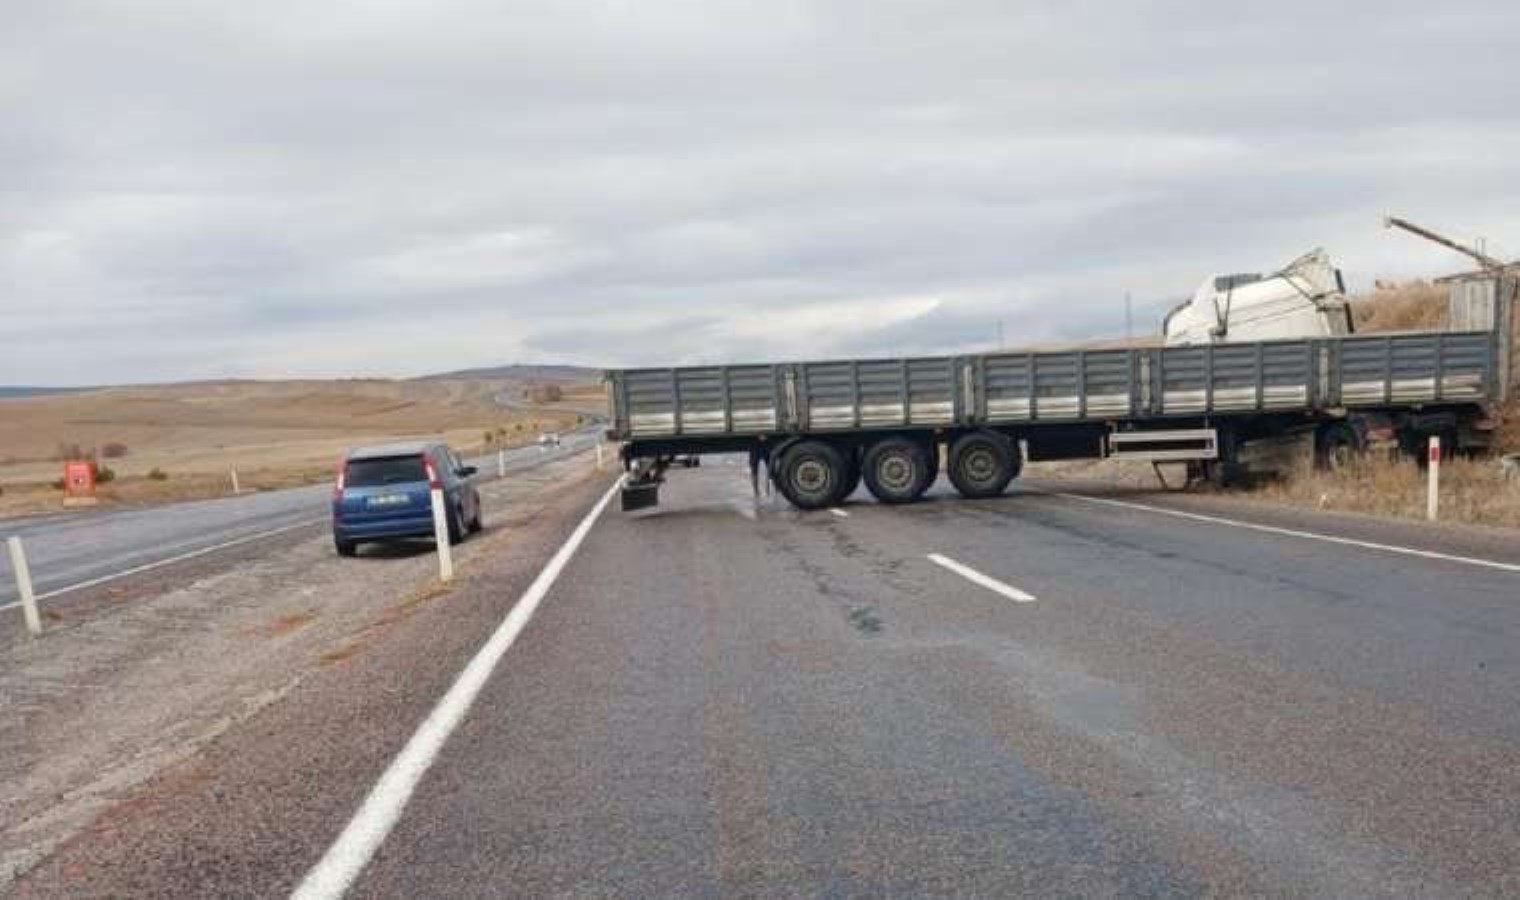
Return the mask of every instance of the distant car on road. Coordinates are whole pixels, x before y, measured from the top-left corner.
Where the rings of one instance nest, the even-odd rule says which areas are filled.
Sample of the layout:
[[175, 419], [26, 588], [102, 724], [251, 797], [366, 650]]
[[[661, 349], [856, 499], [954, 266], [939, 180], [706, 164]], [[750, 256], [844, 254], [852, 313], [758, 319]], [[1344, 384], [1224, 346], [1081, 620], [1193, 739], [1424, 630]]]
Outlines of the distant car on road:
[[551, 448], [557, 448], [561, 446], [561, 438], [559, 433], [555, 432], [541, 433], [538, 440], [539, 445], [544, 449]]
[[479, 532], [483, 526], [479, 492], [470, 479], [478, 470], [461, 462], [446, 444], [418, 442], [358, 448], [349, 451], [339, 471], [332, 501], [334, 545], [341, 556], [355, 556], [359, 543], [415, 537], [431, 537], [434, 533], [430, 492], [435, 485], [443, 490], [449, 541], [458, 543], [468, 533]]

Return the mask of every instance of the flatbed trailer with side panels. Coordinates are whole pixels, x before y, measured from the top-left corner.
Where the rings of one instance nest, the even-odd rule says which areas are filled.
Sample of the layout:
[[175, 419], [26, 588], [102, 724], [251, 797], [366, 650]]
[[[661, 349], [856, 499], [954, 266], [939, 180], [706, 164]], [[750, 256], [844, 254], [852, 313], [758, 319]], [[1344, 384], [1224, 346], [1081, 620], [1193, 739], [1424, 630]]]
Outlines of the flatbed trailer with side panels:
[[609, 370], [605, 375], [610, 408], [609, 438], [623, 443], [625, 510], [652, 506], [670, 465], [714, 453], [748, 453], [754, 479], [762, 468], [789, 502], [803, 509], [829, 508], [853, 492], [862, 480], [878, 500], [889, 504], [915, 501], [933, 483], [942, 467], [959, 494], [978, 499], [1001, 494], [1027, 461], [1111, 458], [1187, 463], [1193, 474], [1216, 481], [1229, 480], [1248, 444], [1295, 433], [1312, 435], [1317, 461], [1332, 467], [1372, 442], [1393, 442], [1414, 453], [1433, 435], [1454, 451], [1485, 448], [1516, 368], [1512, 290], [1504, 284], [1482, 330], [1405, 332], [1188, 346], [1054, 351], [1007, 351], [947, 356]]

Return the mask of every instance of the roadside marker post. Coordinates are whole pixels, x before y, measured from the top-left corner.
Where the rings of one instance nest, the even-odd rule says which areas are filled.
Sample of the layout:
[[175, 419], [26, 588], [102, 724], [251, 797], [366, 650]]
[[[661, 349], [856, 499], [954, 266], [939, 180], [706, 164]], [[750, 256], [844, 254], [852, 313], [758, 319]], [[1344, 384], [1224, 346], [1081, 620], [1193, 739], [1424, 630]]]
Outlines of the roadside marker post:
[[9, 554], [27, 629], [34, 636], [41, 635], [42, 627], [29, 569], [21, 539], [16, 536], [8, 537]]
[[506, 458], [505, 449], [499, 449], [497, 454], [498, 470], [498, 478], [504, 478], [506, 474]]
[[441, 580], [450, 582], [453, 577], [453, 569], [444, 497], [441, 487], [433, 487], [430, 492], [438, 560]]
[[234, 467], [230, 472], [232, 491], [234, 495], [241, 494], [238, 474], [236, 469]]
[[604, 466], [604, 447], [602, 439], [599, 434], [595, 442], [596, 457], [596, 470], [601, 471]]
[[1428, 444], [1428, 468], [1427, 519], [1435, 522], [1438, 518], [1439, 490], [1439, 482], [1441, 455], [1441, 442], [1439, 436], [1430, 436]]

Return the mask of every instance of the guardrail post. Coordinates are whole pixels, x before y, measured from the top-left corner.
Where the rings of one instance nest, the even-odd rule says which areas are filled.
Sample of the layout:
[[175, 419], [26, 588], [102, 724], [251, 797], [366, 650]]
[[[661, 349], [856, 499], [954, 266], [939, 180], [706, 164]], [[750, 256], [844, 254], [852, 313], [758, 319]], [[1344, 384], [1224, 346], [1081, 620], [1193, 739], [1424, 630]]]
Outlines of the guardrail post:
[[453, 572], [450, 541], [443, 490], [439, 487], [433, 487], [430, 492], [438, 560], [441, 580], [446, 582], [452, 580]]
[[1428, 467], [1427, 519], [1435, 522], [1438, 518], [1439, 488], [1439, 474], [1441, 458], [1441, 438], [1434, 435], [1429, 438], [1428, 445]]
[[21, 539], [15, 535], [7, 539], [11, 563], [17, 586], [26, 627], [33, 636], [41, 635], [42, 627], [29, 569]]

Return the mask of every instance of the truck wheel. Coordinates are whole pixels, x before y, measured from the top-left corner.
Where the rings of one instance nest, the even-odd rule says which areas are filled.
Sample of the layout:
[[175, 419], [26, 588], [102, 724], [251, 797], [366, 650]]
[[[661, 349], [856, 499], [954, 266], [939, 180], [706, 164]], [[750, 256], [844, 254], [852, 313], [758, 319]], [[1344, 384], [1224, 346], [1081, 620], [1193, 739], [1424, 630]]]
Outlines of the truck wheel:
[[357, 542], [349, 541], [335, 537], [334, 540], [335, 549], [339, 556], [346, 557], [354, 557], [357, 553]]
[[[1438, 433], [1441, 457], [1442, 462], [1449, 462], [1456, 452], [1458, 445], [1458, 438], [1456, 432], [1447, 430]], [[1426, 471], [1429, 466], [1428, 443], [1432, 435], [1422, 434], [1418, 436], [1417, 445], [1412, 454], [1420, 471]]]
[[919, 499], [933, 481], [937, 470], [930, 447], [919, 441], [900, 437], [890, 437], [878, 441], [867, 450], [863, 463], [863, 477], [868, 489], [878, 501], [888, 504], [908, 503]]
[[948, 472], [950, 480], [962, 497], [976, 499], [1000, 496], [1018, 472], [1019, 461], [1016, 449], [1010, 440], [994, 432], [976, 432], [963, 436], [954, 442], [950, 451]]
[[776, 486], [791, 504], [801, 509], [820, 509], [834, 505], [842, 496], [841, 492], [847, 483], [848, 465], [839, 450], [825, 442], [809, 440], [796, 444], [784, 453], [775, 473]]
[[1332, 472], [1345, 471], [1361, 453], [1361, 443], [1355, 430], [1348, 423], [1338, 422], [1323, 427], [1318, 436], [1316, 459], [1317, 466], [1322, 470]]

